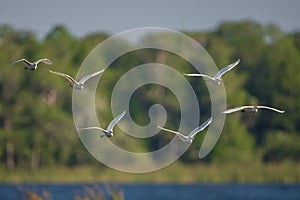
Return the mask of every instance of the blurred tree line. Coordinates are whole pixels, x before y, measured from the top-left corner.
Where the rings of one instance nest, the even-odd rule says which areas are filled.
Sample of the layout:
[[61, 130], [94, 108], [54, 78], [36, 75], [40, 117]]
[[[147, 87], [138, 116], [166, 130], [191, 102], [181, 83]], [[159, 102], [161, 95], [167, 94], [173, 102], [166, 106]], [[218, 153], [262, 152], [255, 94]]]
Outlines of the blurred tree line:
[[[284, 115], [262, 110], [255, 115], [244, 113], [238, 113], [227, 116], [224, 128], [220, 138], [212, 152], [203, 160], [198, 160], [198, 152], [205, 134], [200, 134], [185, 154], [180, 158], [181, 162], [189, 163], [194, 162], [234, 162], [238, 163], [300, 161], [300, 103], [300, 95], [299, 91], [300, 81], [300, 32], [287, 34], [283, 32], [275, 25], [262, 25], [252, 21], [222, 23], [216, 30], [209, 32], [189, 32], [185, 33], [200, 43], [208, 52], [220, 68], [240, 58], [239, 66], [224, 76], [224, 83], [226, 90], [228, 107], [233, 107], [241, 105], [258, 104], [274, 106], [287, 111]], [[103, 33], [93, 33], [81, 38], [74, 37], [64, 26], [58, 25], [51, 30], [45, 38], [41, 39], [31, 32], [18, 30], [8, 25], [0, 25], [0, 91], [1, 95], [0, 108], [0, 158], [2, 167], [13, 169], [17, 167], [29, 168], [33, 170], [46, 166], [60, 165], [69, 166], [99, 164], [85, 149], [77, 135], [72, 116], [72, 90], [65, 80], [48, 73], [48, 68], [75, 76], [83, 60], [94, 47], [110, 35]], [[137, 65], [153, 62], [166, 64], [183, 73], [193, 69], [188, 62], [173, 54], [159, 50], [149, 49], [145, 49], [132, 52], [117, 59], [102, 76], [106, 76], [99, 87], [101, 91], [101, 104], [97, 105], [97, 112], [101, 113], [101, 118], [108, 124], [112, 117], [110, 106], [111, 93], [115, 83], [125, 72]], [[158, 85], [147, 85], [140, 88], [134, 93], [130, 106], [130, 114], [137, 124], [144, 125], [149, 124], [148, 111], [153, 104], [162, 104], [168, 112], [167, 127], [177, 129], [180, 118], [179, 104], [173, 93]], [[148, 139], [136, 139], [120, 135], [113, 142], [122, 144], [122, 139], [131, 139], [131, 150], [142, 152], [153, 151], [165, 145], [173, 138], [173, 134], [159, 134]], [[201, 112], [208, 117], [210, 113], [209, 106], [210, 100], [205, 83], [201, 78], [188, 78], [200, 100]], [[53, 61], [53, 66], [42, 66], [36, 71], [24, 71], [21, 64], [9, 66], [11, 62], [21, 58], [34, 60], [45, 57]]]

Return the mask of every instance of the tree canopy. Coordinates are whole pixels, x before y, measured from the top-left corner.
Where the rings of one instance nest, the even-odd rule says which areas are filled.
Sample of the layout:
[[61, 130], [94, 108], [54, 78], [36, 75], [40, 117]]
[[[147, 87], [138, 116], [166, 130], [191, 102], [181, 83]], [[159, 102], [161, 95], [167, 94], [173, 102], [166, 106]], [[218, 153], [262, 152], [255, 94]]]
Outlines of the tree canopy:
[[[238, 162], [249, 163], [254, 161], [261, 162], [280, 162], [286, 160], [299, 161], [300, 155], [299, 137], [300, 129], [300, 94], [298, 88], [300, 84], [300, 72], [298, 68], [300, 61], [300, 32], [288, 34], [283, 32], [275, 25], [262, 25], [252, 21], [225, 22], [215, 30], [208, 32], [184, 32], [200, 43], [208, 52], [220, 68], [240, 58], [239, 66], [224, 76], [224, 83], [226, 90], [228, 107], [256, 104], [275, 106], [286, 111], [284, 115], [263, 111], [254, 115], [238, 113], [227, 116], [223, 132], [216, 146], [206, 159], [199, 160], [197, 154], [202, 142], [204, 135], [199, 135], [191, 146], [181, 158], [181, 162]], [[43, 67], [32, 73], [24, 70], [19, 65], [9, 66], [14, 61], [21, 58], [32, 60], [46, 57], [54, 61], [53, 67], [59, 71], [75, 76], [82, 62], [89, 52], [98, 44], [110, 36], [105, 33], [94, 33], [81, 38], [76, 38], [62, 24], [53, 28], [44, 39], [38, 39], [34, 33], [27, 31], [17, 30], [8, 25], [0, 25], [0, 91], [1, 95], [0, 108], [0, 164], [12, 170], [17, 166], [34, 169], [51, 165], [62, 165], [71, 166], [87, 164], [94, 165], [96, 162], [85, 149], [76, 133], [72, 115], [72, 91], [65, 80], [48, 73], [47, 68]], [[129, 70], [133, 67], [145, 63], [156, 62], [171, 66], [184, 66], [188, 69], [190, 64], [178, 56], [168, 52], [149, 49], [145, 49], [131, 52], [117, 59], [105, 74], [108, 78], [102, 79], [101, 92], [97, 98], [102, 98], [101, 104], [97, 106], [97, 110], [108, 125], [112, 116], [110, 102], [111, 92], [114, 85], [124, 72]], [[149, 122], [148, 110], [153, 105], [158, 103], [164, 105], [168, 113], [167, 127], [177, 129], [180, 121], [180, 106], [173, 93], [158, 85], [147, 85], [138, 89], [132, 97], [130, 114], [137, 123], [145, 124]], [[130, 140], [132, 144], [130, 150], [144, 152], [156, 150], [169, 142], [173, 135], [165, 134], [160, 134], [149, 139], [137, 139], [121, 136], [113, 142], [123, 144], [122, 140]], [[211, 103], [203, 79], [188, 79], [199, 97], [201, 93], [201, 100], [200, 107]], [[204, 115], [208, 117], [211, 111], [204, 109]]]

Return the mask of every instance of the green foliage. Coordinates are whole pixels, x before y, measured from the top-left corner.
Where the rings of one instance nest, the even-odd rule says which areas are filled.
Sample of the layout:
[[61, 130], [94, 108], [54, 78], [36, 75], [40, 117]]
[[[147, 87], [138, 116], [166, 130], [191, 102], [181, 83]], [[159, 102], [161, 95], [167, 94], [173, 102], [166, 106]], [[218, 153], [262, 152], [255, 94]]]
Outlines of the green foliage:
[[[22, 167], [36, 170], [42, 167], [57, 165], [63, 166], [91, 165], [96, 163], [86, 151], [77, 136], [73, 124], [71, 102], [72, 89], [68, 85], [67, 81], [48, 73], [46, 69], [54, 69], [75, 76], [78, 69], [84, 59], [93, 48], [110, 36], [103, 33], [94, 33], [82, 38], [76, 38], [62, 25], [54, 27], [44, 39], [40, 40], [32, 32], [20, 31], [3, 24], [0, 28], [0, 91], [1, 95], [0, 108], [0, 155], [1, 165], [11, 169]], [[236, 113], [227, 117], [226, 123], [220, 138], [213, 151], [205, 161], [213, 163], [226, 162], [242, 163], [274, 161], [278, 162], [288, 159], [294, 161], [299, 161], [299, 150], [298, 146], [300, 125], [300, 94], [298, 90], [300, 83], [300, 72], [298, 68], [300, 61], [300, 33], [288, 34], [281, 32], [280, 28], [272, 24], [266, 26], [250, 21], [222, 23], [216, 31], [205, 33], [187, 33], [203, 45], [212, 57], [219, 68], [231, 63], [239, 58], [241, 59], [239, 66], [224, 76], [224, 83], [226, 90], [228, 107], [232, 107], [247, 104], [265, 104], [286, 110], [286, 114], [281, 115], [266, 111], [260, 111], [257, 115], [241, 114]], [[96, 98], [98, 103], [96, 109], [106, 126], [112, 118], [110, 107], [110, 100], [113, 88], [118, 80], [125, 72], [138, 65], [154, 62], [172, 66], [181, 73], [192, 71], [190, 64], [178, 56], [165, 51], [150, 49], [144, 49], [131, 52], [116, 59], [104, 73], [97, 90]], [[153, 104], [162, 104], [168, 112], [167, 127], [177, 129], [180, 118], [180, 109], [178, 101], [172, 92], [165, 88], [157, 85], [146, 85], [135, 92], [130, 103], [130, 115], [139, 125], [145, 125], [149, 123], [148, 111]], [[132, 142], [127, 150], [141, 152], [145, 152], [155, 150], [165, 145], [173, 137], [168, 134], [159, 135], [146, 140], [138, 141], [123, 134], [119, 134], [113, 141], [121, 146], [127, 142]], [[210, 113], [210, 100], [207, 88], [202, 78], [188, 79], [194, 89], [199, 100], [202, 116], [209, 117]], [[24, 71], [21, 62], [10, 67], [10, 63], [24, 57], [31, 61], [45, 56], [54, 62], [53, 66], [42, 65], [37, 71]], [[187, 163], [199, 161], [197, 154], [203, 140], [204, 134], [196, 139], [191, 147], [180, 160]], [[152, 40], [146, 36], [145, 40]], [[175, 42], [166, 40], [161, 42]], [[257, 147], [262, 150], [259, 153]]]
[[240, 122], [237, 116], [228, 116], [218, 143], [213, 150], [211, 157], [212, 161], [224, 163], [229, 162], [239, 163], [241, 164], [246, 163], [250, 163], [254, 162], [258, 159], [258, 153], [254, 147], [254, 139], [252, 136]]
[[299, 144], [300, 136], [294, 133], [278, 132], [273, 131], [268, 133], [265, 140], [266, 146], [264, 149], [265, 153], [264, 154], [263, 160], [267, 162], [271, 162], [290, 161], [300, 161], [300, 148]]

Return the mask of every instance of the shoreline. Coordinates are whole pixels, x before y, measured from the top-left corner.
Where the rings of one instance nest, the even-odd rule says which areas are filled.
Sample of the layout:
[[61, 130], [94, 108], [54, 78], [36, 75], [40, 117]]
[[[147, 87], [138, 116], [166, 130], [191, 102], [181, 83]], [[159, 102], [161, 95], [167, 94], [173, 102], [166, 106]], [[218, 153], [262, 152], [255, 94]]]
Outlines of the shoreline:
[[162, 183], [199, 184], [203, 183], [220, 184], [237, 183], [260, 184], [272, 184], [276, 183], [289, 184], [300, 184], [300, 163], [256, 164], [249, 165], [221, 164], [194, 164], [186, 165], [176, 162], [166, 168], [153, 172], [142, 174], [131, 174], [118, 171], [109, 168], [105, 166], [85, 166], [69, 167], [59, 166], [43, 168], [36, 171], [27, 171], [23, 169], [18, 169], [11, 171], [2, 168], [0, 174], [0, 183], [11, 183], [15, 184], [22, 183], [64, 183], [68, 184], [73, 183], [125, 183]]

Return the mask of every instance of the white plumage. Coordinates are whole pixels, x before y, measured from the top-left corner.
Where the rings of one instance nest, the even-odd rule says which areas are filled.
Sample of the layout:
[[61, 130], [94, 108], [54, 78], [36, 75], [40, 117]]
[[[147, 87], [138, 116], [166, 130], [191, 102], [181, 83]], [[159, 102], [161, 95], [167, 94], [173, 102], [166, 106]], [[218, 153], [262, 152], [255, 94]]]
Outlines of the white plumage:
[[78, 81], [77, 81], [72, 77], [69, 75], [62, 73], [49, 70], [49, 72], [60, 76], [65, 78], [66, 79], [70, 82], [70, 86], [73, 87], [73, 86], [77, 89], [82, 90], [84, 87], [84, 83], [89, 79], [102, 73], [103, 72], [105, 71], [103, 70], [101, 70], [85, 76]]
[[245, 112], [243, 111], [250, 111], [254, 113], [255, 113], [259, 110], [257, 109], [268, 109], [279, 113], [283, 113], [286, 111], [279, 110], [268, 106], [264, 106], [248, 105], [250, 106], [246, 105], [248, 106], [242, 106], [229, 109], [223, 112], [223, 113], [228, 114], [239, 111]]
[[187, 136], [182, 134], [182, 133], [168, 129], [158, 126], [158, 128], [160, 128], [162, 130], [176, 134], [182, 141], [188, 143], [192, 143], [194, 138], [196, 135], [198, 133], [204, 130], [212, 121], [212, 117], [210, 118], [202, 124], [201, 125], [197, 127], [188, 134]]
[[114, 132], [113, 131], [114, 126], [123, 118], [126, 113], [126, 111], [123, 111], [123, 112], [111, 121], [107, 128], [108, 129], [104, 129], [100, 127], [93, 127], [81, 128], [77, 130], [89, 130], [94, 129], [102, 131], [103, 133], [103, 134], [99, 136], [104, 137], [104, 136], [108, 137], [112, 137]]
[[12, 65], [18, 63], [18, 62], [22, 62], [26, 65], [25, 68], [26, 69], [32, 70], [36, 70], [38, 66], [39, 63], [42, 62], [48, 65], [52, 65], [52, 61], [47, 58], [43, 58], [38, 60], [34, 62], [30, 62], [27, 60], [23, 58], [18, 60], [17, 60], [12, 63]]
[[205, 74], [185, 74], [183, 75], [194, 77], [204, 77], [202, 78], [210, 80], [217, 84], [220, 84], [222, 80], [221, 77], [227, 72], [234, 68], [240, 61], [240, 59], [238, 59], [238, 60], [231, 64], [225, 67], [219, 71], [218, 72], [214, 77], [209, 76]]

